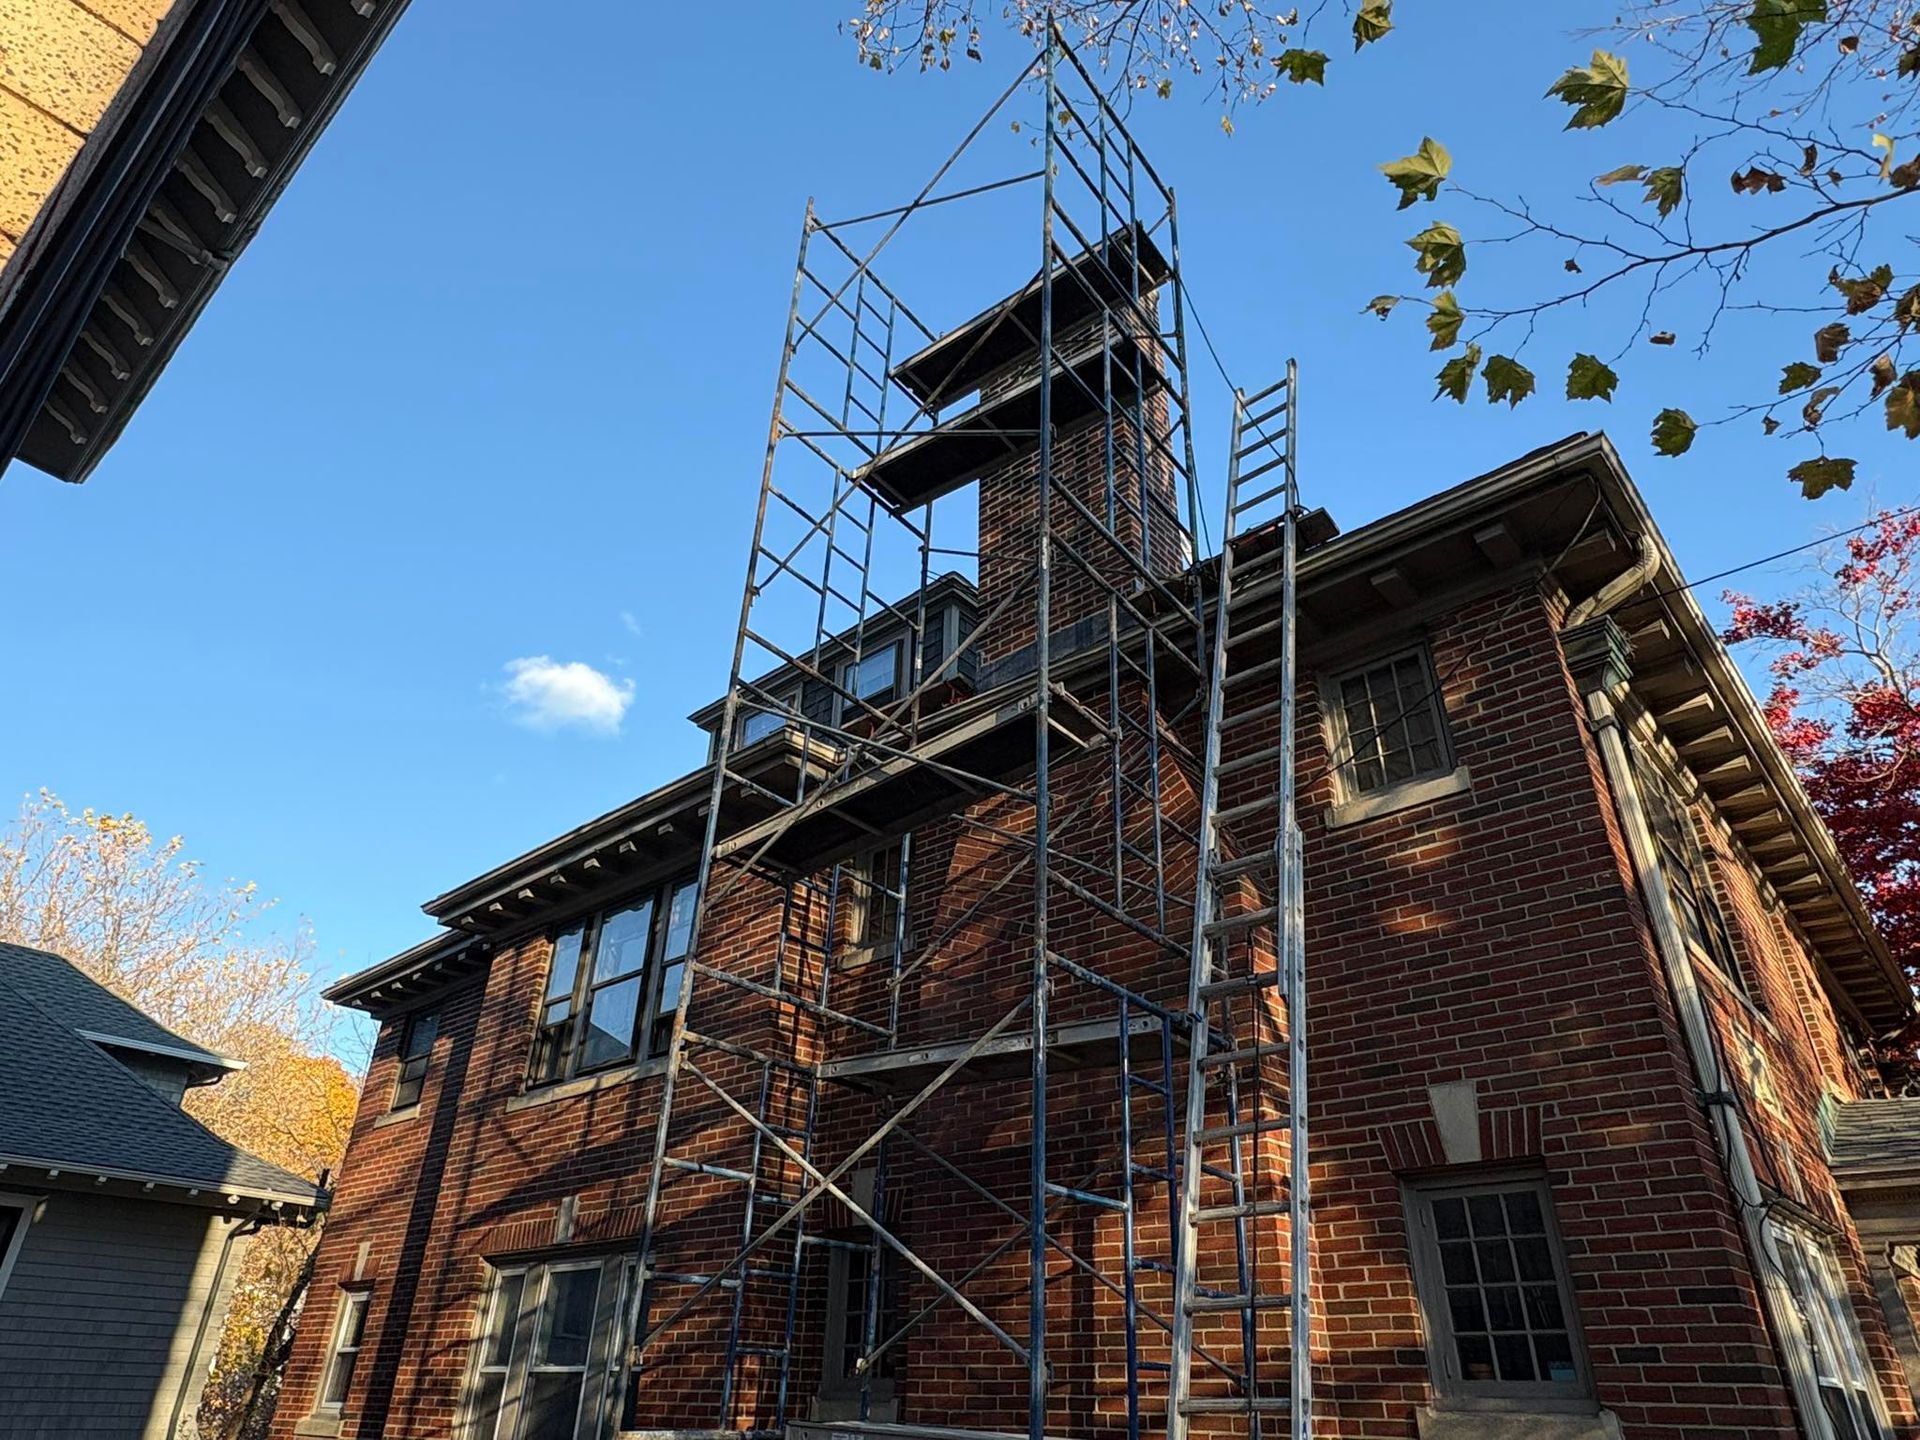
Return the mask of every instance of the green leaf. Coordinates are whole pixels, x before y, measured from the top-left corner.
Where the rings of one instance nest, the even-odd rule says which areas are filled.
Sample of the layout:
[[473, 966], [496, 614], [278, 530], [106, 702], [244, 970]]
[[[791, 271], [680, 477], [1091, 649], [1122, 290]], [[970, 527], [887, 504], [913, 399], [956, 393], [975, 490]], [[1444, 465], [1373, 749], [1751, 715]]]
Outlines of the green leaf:
[[1425, 322], [1433, 338], [1429, 349], [1442, 350], [1450, 348], [1457, 343], [1464, 317], [1451, 290], [1445, 290], [1434, 300], [1432, 310]]
[[1535, 377], [1532, 371], [1511, 357], [1494, 355], [1488, 357], [1483, 374], [1486, 385], [1489, 403], [1495, 403], [1504, 398], [1512, 409], [1535, 390]]
[[1907, 439], [1920, 438], [1920, 369], [1908, 371], [1887, 394], [1885, 402], [1886, 429], [1891, 430], [1903, 430]]
[[1429, 287], [1446, 287], [1456, 283], [1464, 274], [1466, 267], [1464, 244], [1458, 231], [1450, 224], [1438, 222], [1404, 243], [1416, 251], [1416, 270], [1428, 277], [1426, 282]]
[[1830, 270], [1829, 283], [1846, 299], [1846, 312], [1850, 315], [1857, 315], [1871, 309], [1883, 300], [1894, 282], [1894, 274], [1890, 265], [1882, 264], [1866, 276], [1854, 278], [1842, 277], [1836, 267]]
[[1606, 186], [1624, 182], [1642, 180], [1646, 173], [1646, 167], [1636, 164], [1626, 164], [1618, 167], [1597, 177], [1595, 183]]
[[1827, 18], [1824, 0], [1755, 0], [1745, 22], [1755, 35], [1757, 44], [1747, 73], [1756, 74], [1766, 70], [1783, 68], [1791, 62], [1803, 31], [1809, 23], [1822, 22]]
[[1363, 308], [1363, 313], [1371, 312], [1383, 319], [1387, 318], [1393, 309], [1399, 302], [1399, 297], [1387, 294], [1374, 296]]
[[1801, 485], [1803, 497], [1809, 500], [1817, 499], [1832, 489], [1849, 489], [1854, 479], [1855, 463], [1852, 459], [1822, 456], [1802, 461], [1789, 469], [1787, 478]]
[[1290, 81], [1296, 84], [1313, 83], [1324, 85], [1325, 73], [1328, 57], [1325, 53], [1294, 48], [1284, 51], [1273, 62], [1276, 71], [1285, 74]]
[[1836, 361], [1841, 351], [1852, 339], [1849, 327], [1841, 322], [1834, 322], [1820, 328], [1814, 335], [1814, 345], [1817, 359], [1824, 365]]
[[1370, 0], [1357, 12], [1352, 28], [1356, 51], [1368, 44], [1379, 40], [1393, 28], [1391, 18], [1391, 0]]
[[1897, 63], [1896, 72], [1899, 78], [1907, 78], [1920, 73], [1920, 45], [1915, 45], [1902, 53]]
[[1579, 353], [1571, 360], [1566, 385], [1566, 398], [1571, 399], [1599, 399], [1610, 402], [1618, 381], [1616, 373], [1607, 365], [1591, 354]]
[[1479, 364], [1481, 352], [1478, 345], [1470, 342], [1462, 353], [1445, 363], [1437, 375], [1438, 387], [1435, 398], [1443, 394], [1451, 397], [1457, 402], [1464, 404], [1470, 383]]
[[1659, 216], [1664, 219], [1681, 204], [1684, 191], [1684, 170], [1680, 167], [1662, 167], [1650, 171], [1644, 179], [1645, 200], [1656, 204]]
[[1450, 169], [1450, 156], [1445, 147], [1430, 137], [1424, 137], [1416, 153], [1378, 166], [1387, 179], [1402, 192], [1397, 208], [1405, 209], [1419, 199], [1434, 200]]
[[1821, 376], [1821, 370], [1816, 366], [1802, 362], [1793, 362], [1783, 368], [1782, 377], [1779, 384], [1778, 394], [1785, 395], [1814, 384]]
[[1678, 456], [1685, 453], [1693, 442], [1698, 426], [1686, 412], [1672, 408], [1662, 410], [1656, 418], [1652, 431], [1652, 442], [1657, 453], [1666, 456]]
[[1629, 91], [1628, 70], [1625, 60], [1596, 47], [1587, 68], [1571, 68], [1545, 92], [1576, 108], [1565, 128], [1592, 128], [1605, 125], [1620, 114]]

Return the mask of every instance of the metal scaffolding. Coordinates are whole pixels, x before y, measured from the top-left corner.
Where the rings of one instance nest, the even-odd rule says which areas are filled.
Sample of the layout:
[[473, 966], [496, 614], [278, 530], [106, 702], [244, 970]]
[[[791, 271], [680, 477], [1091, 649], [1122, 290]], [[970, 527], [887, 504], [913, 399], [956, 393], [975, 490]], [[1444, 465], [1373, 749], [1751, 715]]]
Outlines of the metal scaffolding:
[[[1056, 1377], [1079, 1359], [1050, 1324], [1049, 1268], [1063, 1265], [1117, 1305], [1124, 1343], [1123, 1429], [1134, 1440], [1240, 1397], [1251, 1437], [1276, 1407], [1260, 1389], [1253, 1289], [1236, 1359], [1196, 1315], [1221, 1308], [1201, 1275], [1202, 1190], [1222, 1176], [1246, 1211], [1232, 1227], [1232, 1266], [1249, 1276], [1261, 1257], [1247, 1218], [1272, 1212], [1242, 1160], [1242, 1109], [1265, 1135], [1259, 1068], [1219, 1066], [1252, 1029], [1217, 1001], [1223, 820], [1216, 808], [1232, 559], [1222, 563], [1215, 607], [1193, 565], [1198, 514], [1175, 202], [1089, 74], [1056, 33], [908, 205], [839, 222], [805, 214], [724, 712], [718, 729], [692, 950], [676, 1000], [648, 1176], [624, 1382], [640, 1384], [679, 1334], [715, 1356], [710, 1415], [677, 1417], [675, 1435], [774, 1436], [792, 1419], [809, 1257], [838, 1250], [856, 1255], [868, 1294], [857, 1344], [858, 1416], [865, 1419], [900, 1344], [935, 1311], [959, 1311], [1018, 1362], [1029, 1440], [1061, 1432]], [[944, 205], [1023, 191], [1039, 197], [1040, 262], [1029, 283], [957, 328], [937, 332], [875, 268]], [[930, 955], [985, 912], [1018, 916], [1022, 990], [991, 1023], [927, 1046], [909, 1002]], [[919, 1123], [969, 1084], [1003, 1082], [1015, 1068], [1025, 1079], [1025, 1186], [1003, 1194], [921, 1136]], [[889, 1173], [906, 1162], [936, 1170], [1008, 1226], [1003, 1243], [959, 1266], [902, 1233]], [[989, 849], [976, 894], [925, 938], [910, 932], [917, 836], [941, 826]], [[688, 1269], [661, 1258], [683, 1229], [672, 1190], [681, 1178], [733, 1197], [730, 1254]], [[1049, 1130], [1050, 1102], [1066, 1083], [1111, 1088], [1114, 1128], [1095, 1163]], [[941, 190], [1011, 117], [1037, 140], [1038, 169]], [[1298, 839], [1287, 811], [1279, 833], [1295, 837], [1276, 874], [1287, 898], [1241, 935], [1294, 916], [1293, 940], [1273, 943], [1298, 997]], [[994, 534], [952, 497], [993, 487], [1031, 496], [1032, 531]], [[1025, 1326], [994, 1315], [968, 1286], [1025, 1252]], [[974, 565], [970, 626], [956, 637], [928, 607], [940, 567]], [[913, 1315], [889, 1315], [880, 1295], [888, 1271], [912, 1277], [931, 1298]], [[1074, 1245], [1073, 1216], [1116, 1227], [1118, 1264]], [[903, 658], [894, 684], [871, 684], [865, 664], [883, 645]], [[851, 959], [849, 911], [888, 922]], [[754, 907], [779, 912], [777, 934], [748, 938]], [[1304, 1246], [1295, 1248], [1295, 1326], [1304, 1308]], [[1232, 1130], [1227, 1165], [1212, 1156], [1220, 1124]], [[1291, 603], [1292, 489], [1283, 542]], [[764, 763], [773, 732], [791, 764]], [[1216, 1103], [1218, 1075], [1244, 1088]], [[1120, 942], [1084, 941], [1090, 921]]]

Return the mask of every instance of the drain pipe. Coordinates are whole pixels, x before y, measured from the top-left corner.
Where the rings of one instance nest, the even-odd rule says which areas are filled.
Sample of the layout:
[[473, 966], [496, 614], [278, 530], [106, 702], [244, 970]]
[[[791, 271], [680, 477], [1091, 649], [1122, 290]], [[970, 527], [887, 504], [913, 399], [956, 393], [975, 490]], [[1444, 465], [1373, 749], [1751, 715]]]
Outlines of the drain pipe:
[[1605, 616], [1636, 591], [1651, 577], [1659, 563], [1659, 552], [1650, 532], [1643, 532], [1638, 539], [1636, 559], [1632, 565], [1590, 597], [1569, 609], [1561, 624], [1563, 634], [1577, 629], [1588, 621]]
[[1796, 1307], [1766, 1222], [1771, 1203], [1755, 1171], [1737, 1100], [1723, 1063], [1636, 782], [1616, 698], [1630, 677], [1628, 638], [1606, 613], [1640, 586], [1649, 574], [1638, 564], [1568, 615], [1585, 612], [1581, 624], [1560, 632], [1567, 663], [1588, 706], [1590, 728], [1597, 743], [1682, 1031], [1760, 1285], [1763, 1306], [1804, 1421], [1823, 1412], [1807, 1349], [1788, 1340], [1799, 1333]]
[[181, 1381], [176, 1389], [166, 1432], [166, 1440], [176, 1440], [189, 1392], [196, 1394], [204, 1387], [195, 1384], [195, 1378], [200, 1372], [203, 1352], [226, 1273], [236, 1244], [242, 1237], [256, 1234], [269, 1223], [270, 1217], [264, 1209], [232, 1224], [224, 1239], [200, 1314], [194, 1337], [181, 1373]]

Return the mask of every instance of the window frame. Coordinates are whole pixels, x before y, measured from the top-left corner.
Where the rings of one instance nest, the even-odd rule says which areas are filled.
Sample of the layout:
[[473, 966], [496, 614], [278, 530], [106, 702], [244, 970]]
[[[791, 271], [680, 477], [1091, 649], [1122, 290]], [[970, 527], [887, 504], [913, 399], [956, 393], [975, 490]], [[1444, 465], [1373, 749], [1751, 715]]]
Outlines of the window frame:
[[[1326, 731], [1325, 737], [1336, 789], [1336, 800], [1344, 805], [1369, 802], [1452, 775], [1458, 767], [1442, 685], [1436, 674], [1430, 645], [1422, 639], [1325, 674], [1318, 685]], [[1426, 705], [1434, 723], [1437, 760], [1432, 768], [1418, 769], [1404, 779], [1387, 779], [1382, 756], [1382, 784], [1364, 790], [1357, 782], [1355, 772], [1360, 757], [1354, 747], [1343, 693], [1346, 683], [1384, 669], [1389, 671], [1407, 658], [1415, 661], [1420, 669]], [[1376, 717], [1372, 733], [1375, 740], [1392, 726], [1381, 726]], [[1404, 723], [1404, 715], [1393, 724]]]
[[[395, 1081], [388, 1113], [416, 1108], [423, 1098], [425, 1082], [431, 1070], [432, 1049], [438, 1038], [439, 1013], [438, 1008], [411, 1012], [404, 1018], [397, 1058]], [[412, 1050], [422, 1025], [428, 1027], [425, 1048], [417, 1053]], [[405, 1098], [409, 1086], [413, 1087], [409, 1098]]]
[[[889, 1339], [899, 1322], [900, 1274], [897, 1258], [864, 1228], [846, 1232], [831, 1248], [829, 1258], [817, 1399], [829, 1405], [859, 1400], [864, 1383], [841, 1363], [848, 1344], [847, 1327], [856, 1314], [861, 1318], [863, 1332], [870, 1299], [878, 1300], [874, 1337], [877, 1345]], [[883, 1365], [867, 1384], [872, 1410], [893, 1406], [897, 1395], [900, 1352], [897, 1345], [883, 1357]], [[864, 1206], [872, 1206], [877, 1170], [868, 1168], [854, 1172], [846, 1182], [848, 1193]], [[856, 1254], [866, 1263], [859, 1281], [865, 1292], [856, 1307], [849, 1303], [849, 1286]], [[864, 1353], [864, 1332], [855, 1346]]]
[[[839, 683], [838, 710], [842, 723], [861, 714], [863, 707], [879, 708], [899, 698], [902, 680], [904, 648], [902, 639], [897, 636], [883, 644], [849, 657], [841, 662], [837, 671]], [[859, 668], [877, 659], [886, 654], [891, 660], [891, 678], [886, 685], [869, 694], [863, 694], [857, 689]]]
[[[498, 1440], [502, 1433], [512, 1436], [518, 1430], [518, 1394], [510, 1392], [511, 1379], [525, 1344], [525, 1289], [532, 1266], [523, 1264], [492, 1267], [472, 1342], [473, 1350], [462, 1398], [461, 1433], [468, 1440]], [[508, 1352], [504, 1364], [491, 1364], [487, 1347], [493, 1333], [505, 1282], [513, 1277], [522, 1283], [508, 1327]], [[477, 1409], [480, 1377], [494, 1373], [500, 1375], [500, 1394], [494, 1411], [492, 1433], [483, 1432]]]
[[[456, 1428], [463, 1440], [516, 1440], [529, 1419], [532, 1377], [538, 1373], [579, 1375], [579, 1390], [570, 1433], [573, 1440], [590, 1440], [602, 1433], [607, 1406], [616, 1403], [615, 1386], [624, 1350], [617, 1339], [627, 1300], [632, 1258], [624, 1252], [605, 1252], [489, 1265], [482, 1303], [475, 1309]], [[596, 1285], [583, 1363], [578, 1366], [555, 1366], [538, 1363], [537, 1351], [556, 1272], [592, 1271]], [[489, 1345], [506, 1281], [518, 1277], [518, 1304], [508, 1329], [511, 1339], [505, 1365], [490, 1364]], [[502, 1377], [490, 1432], [479, 1409], [481, 1378], [492, 1373]]]
[[0, 1191], [0, 1211], [18, 1212], [10, 1230], [0, 1240], [0, 1296], [4, 1293], [18, 1257], [23, 1248], [27, 1233], [34, 1222], [42, 1197], [18, 1192]]
[[[1823, 1440], [1849, 1440], [1834, 1429], [1825, 1391], [1836, 1391], [1845, 1404], [1851, 1426], [1866, 1440], [1891, 1440], [1890, 1419], [1878, 1379], [1865, 1348], [1865, 1342], [1832, 1246], [1805, 1227], [1771, 1216], [1766, 1222], [1767, 1237], [1791, 1303], [1788, 1313], [1795, 1326], [1800, 1353], [1792, 1358], [1822, 1404], [1814, 1423]], [[1796, 1283], [1796, 1273], [1808, 1283], [1804, 1293]]]
[[[736, 719], [732, 749], [739, 750], [749, 748], [774, 735], [787, 726], [800, 723], [803, 693], [800, 683], [793, 683], [776, 691], [762, 686], [775, 703], [769, 705], [748, 701]], [[750, 737], [747, 732], [751, 722], [762, 717], [773, 717], [779, 722], [760, 735]]]
[[[329, 1336], [328, 1346], [315, 1401], [315, 1414], [338, 1415], [344, 1410], [357, 1369], [359, 1356], [364, 1347], [365, 1328], [370, 1311], [372, 1292], [370, 1288], [342, 1289]], [[350, 1346], [342, 1344], [348, 1320], [357, 1309], [361, 1318], [354, 1343]], [[339, 1398], [329, 1398], [343, 1354], [352, 1356], [341, 1379]]]
[[[549, 935], [548, 981], [535, 1016], [534, 1035], [529, 1055], [527, 1089], [538, 1089], [612, 1071], [666, 1054], [659, 1033], [661, 1020], [671, 1020], [659, 1010], [668, 973], [683, 978], [689, 951], [668, 951], [674, 938], [677, 904], [684, 895], [695, 908], [698, 903], [697, 875], [683, 875], [608, 903]], [[624, 1053], [589, 1065], [583, 1062], [595, 996], [639, 979], [633, 1022]], [[639, 967], [610, 977], [596, 977], [600, 948], [608, 919], [649, 906], [645, 950]], [[553, 967], [564, 940], [578, 935], [570, 987], [562, 994], [551, 993]], [[561, 1005], [568, 1007], [562, 1020], [548, 1020], [548, 1014]], [[690, 909], [686, 916], [689, 939], [694, 915]]]
[[[1402, 1194], [1416, 1294], [1421, 1311], [1429, 1374], [1437, 1404], [1449, 1408], [1538, 1413], [1589, 1413], [1596, 1402], [1591, 1363], [1583, 1335], [1575, 1289], [1547, 1175], [1524, 1169], [1435, 1176], [1402, 1181]], [[1544, 1233], [1576, 1375], [1572, 1381], [1508, 1381], [1468, 1379], [1461, 1371], [1433, 1211], [1433, 1200], [1505, 1194], [1531, 1190], [1543, 1216]]]
[[[907, 890], [906, 867], [910, 862], [905, 835], [857, 853], [845, 866], [849, 877], [843, 877], [842, 893], [844, 943], [839, 957], [843, 964], [860, 964], [891, 954], [897, 945], [904, 945], [903, 923]], [[873, 878], [875, 862], [891, 856], [895, 879], [890, 889]], [[892, 921], [886, 933], [874, 934], [873, 926], [877, 916]], [[876, 906], [876, 893], [885, 892], [885, 902]]]
[[1679, 782], [1665, 763], [1644, 740], [1631, 746], [1631, 768], [1646, 819], [1646, 825], [1683, 939], [1692, 955], [1706, 964], [1745, 1000], [1757, 1006], [1759, 997], [1748, 975], [1714, 882], [1714, 861], [1699, 833], [1699, 826]]

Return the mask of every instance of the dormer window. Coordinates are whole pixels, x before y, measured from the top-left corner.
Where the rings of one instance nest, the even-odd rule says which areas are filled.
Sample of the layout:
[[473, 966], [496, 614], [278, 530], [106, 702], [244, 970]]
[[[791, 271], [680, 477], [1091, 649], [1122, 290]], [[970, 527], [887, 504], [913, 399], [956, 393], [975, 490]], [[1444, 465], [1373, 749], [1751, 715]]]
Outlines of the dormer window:
[[[842, 665], [841, 686], [858, 700], [877, 707], [895, 698], [898, 691], [901, 649], [900, 643], [896, 641], [867, 652], [856, 660], [851, 660]], [[860, 707], [848, 700], [843, 707], [844, 713], [849, 716], [860, 713]]]
[[776, 699], [778, 708], [765, 708], [757, 707], [745, 709], [736, 723], [736, 744], [740, 747], [749, 746], [777, 732], [793, 721], [800, 709], [800, 692], [797, 687]]

